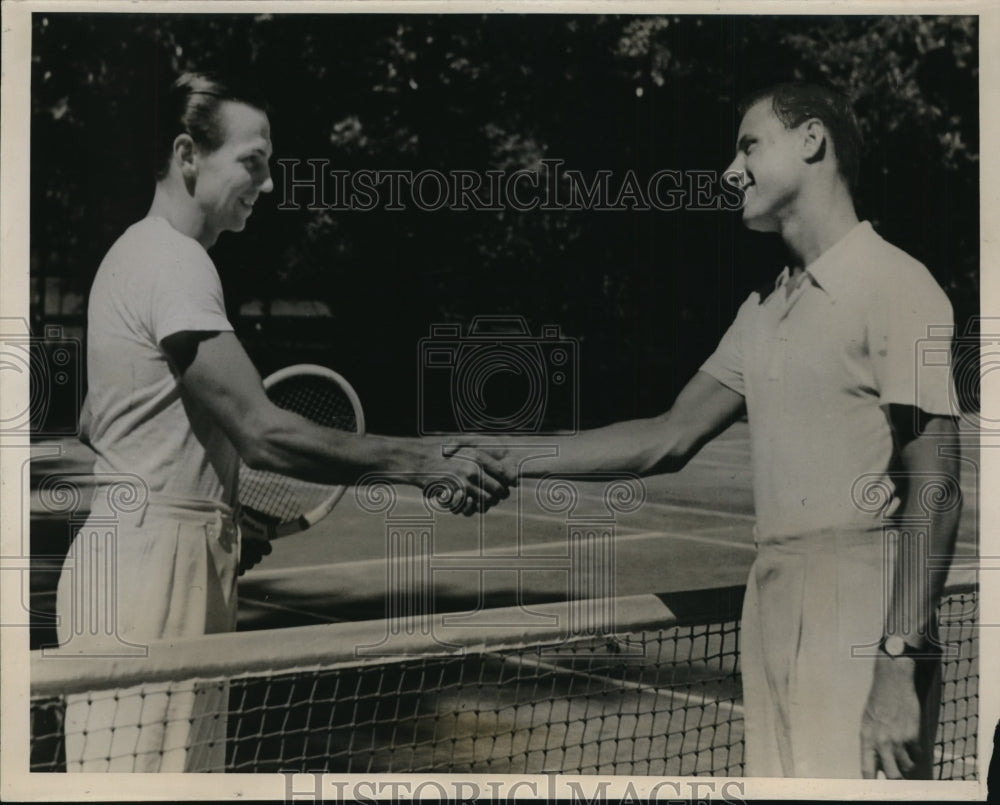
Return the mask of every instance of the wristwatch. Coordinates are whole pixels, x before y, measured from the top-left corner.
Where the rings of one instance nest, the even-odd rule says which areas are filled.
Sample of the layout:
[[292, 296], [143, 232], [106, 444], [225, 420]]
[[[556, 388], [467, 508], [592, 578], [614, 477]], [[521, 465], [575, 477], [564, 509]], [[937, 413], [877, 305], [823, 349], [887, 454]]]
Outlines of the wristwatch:
[[907, 656], [911, 657], [922, 656], [926, 654], [925, 650], [906, 643], [902, 637], [894, 634], [883, 637], [879, 644], [879, 649], [885, 654], [892, 658]]

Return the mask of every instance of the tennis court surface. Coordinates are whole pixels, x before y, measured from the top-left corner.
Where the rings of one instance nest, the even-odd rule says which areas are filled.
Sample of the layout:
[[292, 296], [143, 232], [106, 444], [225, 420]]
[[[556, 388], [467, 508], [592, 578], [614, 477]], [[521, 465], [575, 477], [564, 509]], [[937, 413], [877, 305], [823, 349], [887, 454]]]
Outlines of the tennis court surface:
[[[32, 769], [63, 770], [64, 694], [118, 695], [121, 708], [155, 686], [229, 690], [227, 768], [232, 771], [580, 773], [646, 775], [741, 775], [743, 767], [738, 612], [753, 551], [747, 427], [741, 423], [710, 445], [683, 473], [643, 482], [637, 507], [616, 478], [575, 484], [576, 497], [569, 508], [554, 505], [553, 491], [529, 483], [485, 518], [428, 517], [419, 497], [401, 489], [391, 508], [374, 512], [349, 494], [330, 517], [311, 531], [276, 542], [274, 554], [241, 581], [241, 632], [150, 648], [149, 657], [55, 661], [36, 652], [32, 662]], [[957, 648], [945, 665], [944, 701], [938, 737], [937, 774], [946, 780], [975, 777], [978, 692], [975, 583], [977, 487], [975, 455], [969, 450], [959, 546], [941, 616], [943, 636]], [[40, 587], [34, 599], [44, 610], [48, 593]]]

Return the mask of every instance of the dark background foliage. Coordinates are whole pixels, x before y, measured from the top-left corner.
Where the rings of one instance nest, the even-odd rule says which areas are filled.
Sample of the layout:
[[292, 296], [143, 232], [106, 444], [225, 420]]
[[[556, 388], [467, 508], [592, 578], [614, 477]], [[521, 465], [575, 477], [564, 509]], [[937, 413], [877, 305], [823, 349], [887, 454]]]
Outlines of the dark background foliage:
[[[767, 83], [794, 78], [824, 79], [853, 96], [866, 138], [857, 207], [883, 235], [926, 264], [950, 296], [960, 331], [978, 311], [978, 31], [976, 17], [742, 16], [34, 14], [31, 137], [31, 246], [34, 325], [54, 319], [43, 290], [57, 278], [61, 295], [83, 299], [103, 254], [122, 230], [144, 214], [152, 196], [152, 135], [159, 92], [183, 69], [216, 69], [249, 80], [268, 102], [276, 159], [325, 159], [338, 170], [541, 170], [549, 159], [589, 177], [608, 169], [618, 182], [631, 169], [641, 180], [660, 169], [721, 171], [732, 159], [740, 96]], [[386, 211], [279, 210], [283, 172], [274, 162], [275, 193], [257, 208], [244, 234], [223, 236], [214, 250], [233, 320], [262, 371], [305, 359], [324, 362], [346, 373], [358, 387], [375, 431], [414, 432], [419, 388], [418, 343], [436, 322], [467, 323], [483, 314], [524, 315], [533, 331], [552, 323], [579, 343], [581, 417], [584, 425], [661, 412], [712, 349], [747, 293], [780, 271], [784, 255], [774, 238], [745, 232], [734, 212], [688, 211]], [[320, 300], [330, 317], [244, 316], [250, 302]], [[62, 305], [67, 323], [79, 312]]]

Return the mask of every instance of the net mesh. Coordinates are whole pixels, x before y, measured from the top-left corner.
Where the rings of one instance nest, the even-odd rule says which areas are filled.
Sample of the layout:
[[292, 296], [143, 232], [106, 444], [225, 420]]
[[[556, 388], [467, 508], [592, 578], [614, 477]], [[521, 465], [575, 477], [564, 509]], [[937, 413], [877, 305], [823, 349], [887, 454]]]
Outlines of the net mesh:
[[[615, 775], [698, 775], [739, 776], [743, 774], [743, 723], [739, 661], [739, 623], [731, 606], [697, 622], [675, 617], [666, 628], [645, 628], [604, 637], [430, 656], [317, 663], [201, 679], [205, 699], [228, 699], [228, 726], [222, 736], [204, 727], [204, 719], [219, 721], [220, 713], [208, 713], [201, 721], [187, 709], [178, 719], [190, 746], [200, 742], [202, 753], [224, 752], [225, 769], [232, 772], [441, 773], [557, 773]], [[165, 689], [190, 696], [191, 681], [167, 684], [159, 683], [69, 697], [45, 695], [32, 699], [31, 767], [35, 771], [65, 771], [65, 741], [89, 741], [97, 748], [90, 754], [115, 766], [114, 747], [135, 755], [135, 728], [117, 743], [94, 713], [98, 710], [131, 711], [152, 722], [171, 709], [154, 706]], [[978, 696], [974, 588], [949, 592], [940, 611], [942, 637], [954, 647], [943, 666], [943, 700], [937, 737], [935, 771], [939, 779], [975, 779]], [[67, 698], [83, 715], [67, 716]]]
[[[306, 482], [272, 472], [255, 470], [241, 464], [239, 480], [240, 502], [243, 509], [263, 522], [279, 524], [292, 522], [323, 504], [338, 487]], [[355, 433], [359, 430], [358, 416], [350, 397], [333, 377], [315, 374], [297, 374], [267, 386], [268, 397], [279, 407], [296, 413], [319, 425]]]
[[942, 641], [951, 647], [942, 664], [942, 694], [938, 728], [935, 744], [935, 765], [938, 779], [953, 780], [976, 780], [978, 716], [979, 657], [977, 635], [978, 598], [974, 588], [965, 588], [951, 593], [943, 598], [939, 611], [939, 619]]

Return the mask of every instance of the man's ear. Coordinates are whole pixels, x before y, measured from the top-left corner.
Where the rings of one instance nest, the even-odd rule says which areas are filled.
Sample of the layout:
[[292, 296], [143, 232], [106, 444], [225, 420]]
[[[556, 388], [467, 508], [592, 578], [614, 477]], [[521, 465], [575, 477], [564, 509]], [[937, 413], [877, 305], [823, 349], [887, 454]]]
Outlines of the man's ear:
[[193, 140], [189, 134], [181, 133], [175, 139], [173, 145], [173, 159], [178, 168], [188, 190], [192, 193], [197, 174], [197, 166], [195, 156], [196, 148]]
[[825, 156], [827, 147], [827, 132], [824, 124], [817, 118], [811, 118], [801, 125], [802, 137], [803, 159], [808, 163], [814, 163], [822, 161]]

